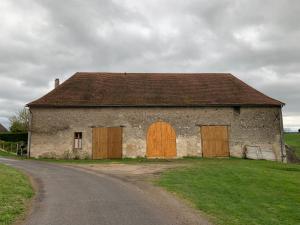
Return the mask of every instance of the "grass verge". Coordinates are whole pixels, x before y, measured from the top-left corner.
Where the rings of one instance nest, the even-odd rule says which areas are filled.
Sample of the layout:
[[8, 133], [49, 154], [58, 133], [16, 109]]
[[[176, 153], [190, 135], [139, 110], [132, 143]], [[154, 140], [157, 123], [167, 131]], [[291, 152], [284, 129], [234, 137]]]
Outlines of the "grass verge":
[[297, 156], [300, 157], [300, 133], [285, 133], [284, 135], [285, 143], [291, 147], [293, 149], [294, 149]]
[[3, 157], [10, 158], [24, 160], [22, 159], [27, 159], [27, 157], [25, 156], [19, 156], [14, 153], [5, 151], [4, 152], [1, 148], [0, 150], [0, 157]]
[[16, 154], [11, 153], [6, 151], [0, 150], [0, 156], [7, 157], [16, 157]]
[[2, 164], [0, 164], [0, 225], [8, 225], [12, 224], [15, 220], [25, 212], [27, 201], [33, 196], [34, 192], [32, 188], [28, 178], [22, 173], [15, 169]]
[[200, 160], [203, 158], [195, 157], [189, 157], [177, 159], [150, 159], [144, 158], [140, 157], [142, 158], [132, 158], [112, 159], [101, 159], [97, 160], [89, 159], [51, 159], [45, 158], [31, 159], [34, 160], [49, 162], [60, 163], [88, 164], [92, 164], [111, 163], [115, 163], [130, 164], [149, 163], [159, 163], [178, 162], [182, 162], [184, 163]]
[[149, 159], [144, 157], [132, 158], [112, 159], [62, 159], [42, 158], [31, 158], [29, 159], [25, 156], [18, 156], [12, 153], [1, 150], [0, 151], [0, 156], [5, 157], [10, 157], [17, 159], [32, 160], [36, 160], [40, 161], [57, 163], [78, 164], [97, 164], [108, 163], [106, 164], [113, 163], [131, 164], [148, 163], [158, 163], [179, 162], [183, 162], [183, 163], [201, 159], [203, 158], [198, 157], [187, 157], [176, 159]]
[[234, 225], [258, 225], [287, 225], [300, 224], [300, 165], [283, 164], [274, 162], [266, 161], [243, 160], [235, 159], [206, 159], [195, 162], [191, 167], [172, 170], [163, 173], [157, 183], [168, 190], [175, 193], [189, 200], [199, 209], [212, 217], [212, 221], [217, 224]]

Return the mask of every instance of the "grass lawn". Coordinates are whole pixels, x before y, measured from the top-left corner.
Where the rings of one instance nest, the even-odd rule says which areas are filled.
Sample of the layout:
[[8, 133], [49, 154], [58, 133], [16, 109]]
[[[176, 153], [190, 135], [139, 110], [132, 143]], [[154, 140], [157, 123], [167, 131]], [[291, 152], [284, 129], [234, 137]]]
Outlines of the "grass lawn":
[[284, 135], [285, 143], [295, 150], [296, 153], [299, 158], [300, 156], [300, 133], [285, 133]]
[[264, 225], [268, 224], [273, 225], [293, 225], [300, 224], [300, 165], [283, 164], [269, 161], [261, 161], [234, 159], [205, 159], [195, 161], [190, 167], [167, 171], [163, 173], [157, 183], [168, 190], [175, 193], [191, 201], [199, 209], [209, 215], [216, 224], [241, 225]]
[[27, 157], [25, 156], [18, 156], [14, 153], [1, 150], [0, 151], [0, 157], [3, 157], [10, 158], [24, 160], [22, 159], [27, 159]]
[[5, 151], [0, 150], [0, 156], [9, 157], [16, 157], [16, 155], [12, 153]]
[[8, 225], [13, 223], [17, 217], [24, 213], [26, 206], [27, 200], [31, 198], [34, 193], [29, 181], [27, 177], [22, 173], [15, 169], [2, 164], [0, 164], [0, 225]]
[[31, 160], [35, 160], [48, 162], [61, 163], [66, 163], [85, 164], [92, 164], [111, 163], [115, 163], [130, 164], [149, 163], [166, 163], [171, 162], [169, 163], [176, 162], [180, 162], [185, 163], [190, 161], [194, 161], [199, 159], [199, 157], [191, 157], [176, 159], [149, 159], [141, 157], [142, 158], [132, 158], [112, 159], [95, 159], [97, 160], [90, 159], [56, 159], [40, 158], [36, 159], [32, 158]]

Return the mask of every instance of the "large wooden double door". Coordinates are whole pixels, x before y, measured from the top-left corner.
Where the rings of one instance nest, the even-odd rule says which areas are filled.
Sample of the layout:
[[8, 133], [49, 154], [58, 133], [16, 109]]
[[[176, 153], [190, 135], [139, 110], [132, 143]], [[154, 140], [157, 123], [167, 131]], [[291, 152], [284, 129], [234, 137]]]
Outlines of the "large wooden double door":
[[229, 150], [229, 142], [228, 127], [226, 126], [202, 126], [201, 128], [202, 148], [202, 153], [203, 157], [227, 157], [230, 155]]
[[93, 159], [105, 159], [122, 158], [122, 127], [102, 127], [98, 128], [93, 128], [92, 133], [92, 155]]

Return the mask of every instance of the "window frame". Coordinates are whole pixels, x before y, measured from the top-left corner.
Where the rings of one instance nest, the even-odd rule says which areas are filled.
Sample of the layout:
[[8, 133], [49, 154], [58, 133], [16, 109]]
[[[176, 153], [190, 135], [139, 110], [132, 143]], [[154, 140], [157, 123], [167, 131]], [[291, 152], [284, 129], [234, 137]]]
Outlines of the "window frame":
[[77, 149], [78, 150], [82, 149], [83, 141], [83, 132], [74, 132], [73, 141], [73, 149]]

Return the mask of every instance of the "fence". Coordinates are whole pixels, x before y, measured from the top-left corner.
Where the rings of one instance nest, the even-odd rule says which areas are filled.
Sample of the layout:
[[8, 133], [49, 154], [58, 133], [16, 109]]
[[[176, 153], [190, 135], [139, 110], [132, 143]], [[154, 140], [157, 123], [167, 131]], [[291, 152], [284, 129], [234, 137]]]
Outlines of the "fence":
[[[18, 154], [23, 155], [24, 151], [26, 148], [26, 143], [22, 142], [24, 141], [18, 142], [9, 142], [0, 140], [0, 149], [1, 149], [8, 152], [15, 154]], [[22, 150], [23, 148], [23, 152]]]
[[290, 147], [291, 146], [285, 145], [286, 152], [287, 156], [287, 162], [292, 163], [300, 163], [300, 158], [296, 155], [295, 150]]

